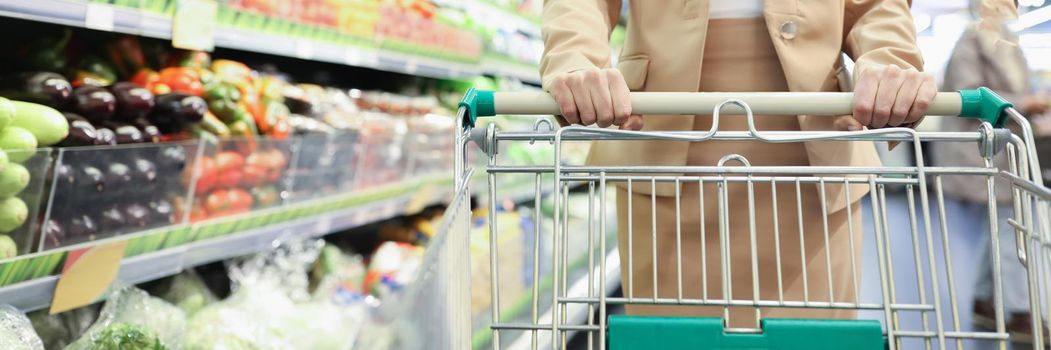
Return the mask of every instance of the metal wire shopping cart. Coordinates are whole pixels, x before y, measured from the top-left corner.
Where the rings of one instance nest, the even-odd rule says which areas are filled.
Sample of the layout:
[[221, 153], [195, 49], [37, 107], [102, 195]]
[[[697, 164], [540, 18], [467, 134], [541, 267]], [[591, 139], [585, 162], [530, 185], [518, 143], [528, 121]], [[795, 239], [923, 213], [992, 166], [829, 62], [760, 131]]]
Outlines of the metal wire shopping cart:
[[[999, 272], [1002, 259], [1020, 259], [1028, 268], [1035, 347], [1042, 348], [1047, 343], [1041, 310], [1047, 309], [1051, 266], [1051, 224], [1048, 220], [1051, 192], [1042, 187], [1031, 131], [1025, 119], [1004, 100], [985, 88], [937, 95], [928, 113], [982, 118], [986, 123], [974, 132], [922, 132], [901, 128], [853, 132], [823, 131], [757, 131], [753, 115], [843, 115], [851, 112], [851, 93], [632, 93], [633, 111], [641, 114], [712, 115], [712, 128], [706, 131], [636, 132], [570, 126], [558, 129], [502, 132], [492, 126], [474, 129], [476, 118], [501, 114], [548, 115], [559, 112], [556, 103], [545, 93], [497, 93], [471, 90], [461, 104], [456, 145], [457, 200], [446, 214], [446, 229], [434, 240], [425, 269], [398, 318], [405, 320], [402, 334], [417, 341], [401, 341], [401, 348], [470, 349], [471, 316], [469, 312], [466, 233], [471, 167], [467, 160], [475, 143], [488, 160], [489, 235], [500, 235], [496, 214], [503, 176], [531, 176], [536, 193], [532, 205], [537, 222], [532, 250], [532, 283], [527, 291], [531, 312], [523, 322], [508, 321], [501, 314], [500, 266], [503, 256], [492, 238], [489, 258], [492, 348], [502, 348], [517, 334], [529, 348], [565, 348], [572, 335], [586, 336], [588, 348], [797, 349], [971, 348], [972, 341], [985, 341], [1004, 349], [1009, 341], [1003, 306], [1003, 289], [1025, 286], [1004, 286]], [[747, 140], [777, 143], [839, 141], [883, 141], [912, 143], [916, 166], [876, 167], [843, 166], [797, 167], [750, 165], [746, 158], [730, 153], [716, 164], [697, 166], [597, 166], [565, 164], [565, 144], [597, 140], [658, 140], [688, 142], [716, 140]], [[961, 322], [961, 313], [955, 269], [973, 262], [954, 262], [942, 185], [943, 178], [958, 176], [984, 178], [989, 199], [989, 236], [993, 246], [1013, 243], [998, 241], [994, 179], [1002, 173], [1015, 183], [1014, 223], [1020, 238], [1017, 258], [993, 255], [995, 329], [973, 330]], [[617, 227], [607, 224], [612, 205], [604, 194], [613, 188], [653, 187], [675, 185], [675, 206], [659, 208], [674, 213], [675, 238], [657, 237], [658, 206], [643, 203], [656, 200], [656, 189], [627, 202], [627, 245], [620, 248], [619, 262], [602, 258], [608, 250], [606, 235]], [[801, 189], [816, 190], [823, 200], [837, 184], [846, 190], [837, 192], [850, 202], [866, 202], [866, 211], [844, 210], [865, 229], [849, 225], [849, 251], [811, 253], [806, 245], [829, 246], [829, 209], [824, 205], [803, 208]], [[928, 166], [924, 160], [921, 142], [952, 142], [974, 149], [987, 160], [984, 167]], [[501, 144], [511, 142], [549, 142], [555, 151], [549, 165], [515, 165], [500, 159]], [[703, 307], [716, 310], [714, 317], [669, 317], [608, 314], [614, 305], [660, 305], [680, 308]], [[717, 221], [718, 232], [708, 232], [709, 246], [700, 246], [701, 258], [683, 253], [681, 220]], [[585, 293], [568, 288], [567, 251], [579, 245], [583, 241], [590, 266]], [[588, 187], [587, 233], [569, 230], [568, 200], [572, 186]], [[761, 185], [773, 192], [773, 233], [757, 228], [755, 198]], [[904, 186], [907, 196], [906, 230], [897, 230], [901, 222], [888, 216], [888, 187]], [[777, 318], [778, 310], [849, 311], [847, 319]], [[728, 114], [746, 115], [748, 131], [719, 131], [718, 120]], [[802, 269], [802, 294], [787, 293], [789, 281], [783, 280], [782, 270], [793, 265]], [[861, 279], [861, 240], [870, 240], [876, 272]], [[694, 185], [693, 192], [711, 185], [716, 196], [684, 204], [685, 188]], [[790, 247], [789, 227], [780, 226], [777, 215], [797, 216], [799, 241]], [[620, 268], [623, 297], [606, 296], [611, 281], [604, 272]], [[671, 282], [658, 283], [657, 258], [672, 262]], [[731, 241], [748, 242], [744, 267], [730, 253]], [[704, 273], [703, 287], [684, 285], [683, 270]], [[832, 254], [848, 256], [846, 274], [833, 274]], [[635, 277], [639, 259], [652, 260], [653, 276]], [[632, 232], [631, 217], [653, 223], [653, 232]], [[636, 256], [636, 235], [652, 241], [650, 253]], [[728, 227], [731, 215], [748, 215], [747, 227]], [[583, 324], [573, 323], [567, 315], [582, 308], [588, 311]], [[670, 251], [656, 252], [657, 239], [676, 239]], [[1007, 154], [1009, 167], [999, 170], [992, 159], [998, 154]], [[727, 188], [745, 185], [747, 196], [730, 198]], [[553, 213], [544, 216], [539, 208], [547, 195], [553, 204]], [[774, 257], [757, 255], [756, 245], [773, 246]], [[544, 268], [553, 275], [549, 286], [538, 282]], [[740, 281], [746, 281], [751, 293], [730, 290]], [[804, 223], [804, 212], [816, 212], [821, 219]], [[541, 234], [545, 223], [552, 228], [551, 238]], [[1010, 121], [1018, 134], [999, 127]], [[717, 214], [704, 218], [705, 208], [713, 208]], [[542, 305], [552, 305], [550, 314], [539, 312]], [[540, 259], [542, 250], [551, 250], [550, 259]], [[879, 281], [875, 288], [865, 288], [865, 281]], [[636, 283], [653, 291], [640, 294]], [[632, 205], [647, 209], [640, 217]], [[845, 293], [833, 295], [834, 283]], [[907, 278], [916, 284], [894, 283]], [[911, 249], [900, 249], [903, 238]]]

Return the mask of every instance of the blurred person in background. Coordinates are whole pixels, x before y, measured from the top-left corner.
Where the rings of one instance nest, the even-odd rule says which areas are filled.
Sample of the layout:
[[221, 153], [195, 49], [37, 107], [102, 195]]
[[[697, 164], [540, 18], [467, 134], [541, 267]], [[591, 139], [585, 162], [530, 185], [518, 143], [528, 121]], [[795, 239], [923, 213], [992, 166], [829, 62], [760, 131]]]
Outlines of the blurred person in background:
[[[1033, 76], [1021, 49], [1017, 44], [1017, 35], [1009, 30], [1003, 22], [995, 23], [984, 21], [981, 25], [975, 24], [966, 29], [955, 46], [945, 71], [943, 92], [988, 87], [1008, 100], [1027, 117], [1047, 112], [1049, 105], [1048, 97], [1032, 93], [1030, 81]], [[947, 215], [954, 220], [968, 221], [949, 223], [957, 228], [951, 235], [972, 237], [980, 241], [977, 254], [980, 258], [975, 284], [973, 307], [973, 320], [976, 326], [995, 330], [994, 292], [988, 200], [986, 178], [973, 176], [943, 176], [943, 184], [947, 210], [956, 211]], [[1007, 223], [1007, 219], [1013, 217], [1010, 186], [998, 178], [995, 186], [997, 226], [1002, 271], [1003, 297], [1007, 327], [1013, 342], [1032, 343], [1031, 319], [1026, 271], [1017, 258], [1014, 229]], [[985, 161], [974, 149], [951, 143], [932, 143], [930, 147], [935, 165], [948, 166], [985, 167]], [[942, 131], [977, 131], [980, 125], [980, 120], [948, 117], [942, 119]], [[1008, 169], [1006, 157], [1002, 154], [995, 159], [994, 166], [1000, 169]], [[972, 14], [976, 14], [979, 5], [977, 0], [971, 0]]]

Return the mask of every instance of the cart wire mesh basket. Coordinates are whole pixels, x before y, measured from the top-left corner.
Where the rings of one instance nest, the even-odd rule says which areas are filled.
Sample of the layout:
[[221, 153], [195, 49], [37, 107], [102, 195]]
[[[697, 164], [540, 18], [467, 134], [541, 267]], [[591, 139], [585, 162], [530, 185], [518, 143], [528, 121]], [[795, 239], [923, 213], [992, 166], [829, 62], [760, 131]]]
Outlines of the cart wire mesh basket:
[[[475, 129], [477, 118], [500, 114], [553, 115], [559, 107], [547, 93], [507, 93], [470, 90], [460, 105], [456, 138], [457, 195], [434, 246], [429, 247], [428, 263], [435, 265], [420, 275], [415, 296], [432, 300], [410, 301], [394, 319], [406, 320], [399, 336], [422, 341], [399, 343], [396, 348], [465, 349], [473, 347], [470, 302], [470, 281], [466, 233], [469, 217], [463, 202], [469, 197], [473, 167], [466, 161], [475, 149], [487, 158], [490, 317], [480, 320], [492, 335], [483, 347], [566, 349], [574, 337], [590, 349], [690, 348], [695, 349], [931, 349], [1006, 348], [1013, 339], [1004, 305], [1004, 288], [1027, 288], [1032, 319], [1029, 340], [1036, 349], [1048, 343], [1044, 322], [1049, 308], [1049, 193], [1042, 185], [1031, 129], [1022, 115], [988, 88], [938, 94], [928, 113], [982, 119], [981, 128], [972, 132], [924, 132], [903, 128], [857, 131], [761, 131], [756, 127], [758, 119], [773, 116], [833, 117], [850, 114], [853, 96], [849, 93], [631, 93], [632, 110], [637, 114], [711, 116], [711, 129], [690, 131], [627, 131], [571, 126], [554, 129], [539, 122], [528, 131], [498, 131], [494, 123]], [[783, 144], [819, 144], [831, 147], [878, 142], [911, 143], [915, 166], [836, 165], [804, 166], [767, 165], [732, 152], [716, 156], [711, 164], [672, 166], [656, 164], [581, 165], [566, 161], [568, 144], [614, 142], [753, 142]], [[530, 246], [519, 250], [531, 255], [524, 313], [510, 318], [503, 300], [516, 297], [503, 289], [500, 264], [508, 260], [498, 246], [500, 200], [505, 178], [527, 178], [536, 192], [531, 204], [536, 222]], [[1017, 245], [1017, 254], [954, 261], [956, 215], [946, 201], [945, 183], [957, 178], [977, 179], [988, 199], [983, 209], [991, 252], [998, 252], [1001, 245]], [[990, 328], [972, 328], [962, 291], [970, 288], [958, 278], [975, 263], [991, 264], [993, 314]], [[946, 143], [972, 148], [984, 166], [931, 165], [924, 161], [923, 144]], [[517, 164], [500, 156], [501, 145], [516, 142], [549, 144], [554, 154], [546, 164]], [[1018, 261], [1026, 267], [1026, 285], [1005, 285], [1000, 266]], [[572, 281], [570, 251], [587, 256], [583, 285]], [[572, 192], [581, 187], [588, 197], [585, 213], [570, 213]], [[1015, 242], [1001, 241], [997, 223], [1008, 219], [1016, 234]], [[1003, 180], [1009, 180], [1012, 203], [1000, 204], [996, 199]], [[720, 128], [720, 119], [745, 118], [747, 129]], [[998, 206], [1011, 206], [1013, 218], [998, 217]], [[573, 226], [574, 216], [582, 216], [583, 226]], [[623, 295], [607, 295], [618, 284]], [[540, 210], [548, 202], [551, 212]]]

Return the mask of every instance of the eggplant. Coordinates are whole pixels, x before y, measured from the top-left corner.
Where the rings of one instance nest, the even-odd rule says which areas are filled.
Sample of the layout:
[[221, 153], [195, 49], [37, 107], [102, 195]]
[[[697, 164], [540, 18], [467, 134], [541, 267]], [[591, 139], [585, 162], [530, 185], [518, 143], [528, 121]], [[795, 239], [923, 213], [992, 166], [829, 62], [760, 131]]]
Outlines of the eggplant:
[[22, 72], [5, 78], [2, 82], [3, 90], [0, 94], [15, 100], [32, 102], [49, 106], [61, 110], [67, 106], [73, 93], [73, 89], [69, 81], [59, 74], [51, 72]]
[[132, 178], [136, 185], [141, 185], [155, 182], [157, 178], [157, 166], [152, 162], [143, 158], [138, 158], [132, 161]]
[[108, 128], [97, 128], [96, 131], [95, 145], [116, 145], [116, 135], [114, 131]]
[[122, 213], [125, 220], [126, 224], [133, 227], [142, 228], [149, 226], [152, 221], [151, 211], [148, 207], [138, 203], [132, 203], [122, 207]]
[[70, 237], [78, 237], [91, 236], [97, 234], [99, 229], [94, 219], [87, 215], [76, 215], [70, 219], [68, 225], [66, 225], [67, 233]]
[[115, 141], [119, 144], [125, 144], [140, 143], [144, 142], [144, 138], [143, 134], [139, 129], [134, 126], [130, 125], [124, 125], [114, 129], [115, 137]]
[[109, 91], [112, 93], [116, 100], [116, 109], [113, 117], [115, 119], [127, 122], [132, 122], [149, 114], [155, 104], [154, 95], [147, 89], [130, 82], [118, 82], [109, 87]]
[[46, 241], [46, 245], [50, 248], [60, 247], [66, 239], [66, 230], [58, 221], [53, 218], [50, 218], [44, 224], [44, 236]]
[[99, 227], [107, 233], [115, 233], [127, 227], [128, 223], [123, 211], [116, 207], [110, 207], [103, 210], [98, 214]]
[[85, 85], [77, 88], [73, 91], [73, 110], [82, 115], [90, 121], [94, 123], [99, 123], [108, 120], [112, 116], [116, 109], [116, 99], [114, 95], [105, 89], [101, 87]]
[[106, 175], [100, 168], [88, 165], [80, 168], [80, 171], [75, 174], [75, 183], [79, 193], [92, 193], [90, 192], [100, 193], [106, 188]]
[[69, 121], [69, 131], [65, 139], [57, 145], [61, 147], [78, 146], [88, 146], [96, 144], [98, 137], [98, 132], [91, 123], [79, 116], [73, 115], [76, 119], [70, 118], [67, 112], [67, 121]]
[[118, 195], [126, 190], [129, 190], [132, 184], [132, 170], [128, 165], [118, 162], [112, 162], [107, 168], [104, 180], [104, 188], [106, 192], [111, 195]]
[[170, 202], [164, 199], [159, 199], [154, 201], [149, 202], [148, 206], [151, 212], [151, 219], [155, 222], [165, 224], [174, 224], [173, 207]]
[[162, 133], [174, 133], [182, 130], [186, 125], [199, 122], [203, 119], [208, 110], [208, 106], [205, 100], [199, 97], [181, 93], [170, 93], [161, 95], [155, 97], [155, 105], [152, 111], [148, 116], [148, 120], [158, 127]]
[[165, 147], [161, 152], [157, 160], [156, 164], [162, 173], [169, 173], [176, 174], [181, 172], [185, 166], [187, 161], [187, 155], [185, 149], [180, 146], [172, 146], [168, 147]]
[[160, 142], [161, 133], [158, 127], [152, 124], [144, 118], [140, 118], [131, 123], [142, 131], [144, 142], [155, 143]]

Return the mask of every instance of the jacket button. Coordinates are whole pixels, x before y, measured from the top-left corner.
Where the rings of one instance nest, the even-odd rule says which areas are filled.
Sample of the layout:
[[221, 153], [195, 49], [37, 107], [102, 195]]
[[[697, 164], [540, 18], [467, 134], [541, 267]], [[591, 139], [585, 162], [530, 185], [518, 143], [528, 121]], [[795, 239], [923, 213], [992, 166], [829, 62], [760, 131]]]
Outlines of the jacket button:
[[783, 39], [790, 40], [796, 37], [797, 31], [797, 26], [795, 22], [791, 21], [787, 21], [782, 24], [779, 29], [780, 34]]

